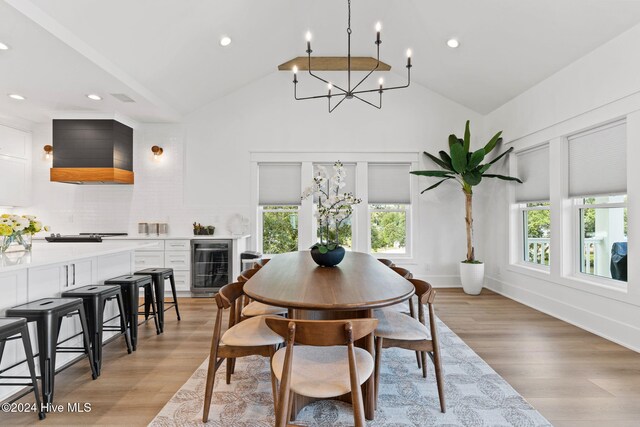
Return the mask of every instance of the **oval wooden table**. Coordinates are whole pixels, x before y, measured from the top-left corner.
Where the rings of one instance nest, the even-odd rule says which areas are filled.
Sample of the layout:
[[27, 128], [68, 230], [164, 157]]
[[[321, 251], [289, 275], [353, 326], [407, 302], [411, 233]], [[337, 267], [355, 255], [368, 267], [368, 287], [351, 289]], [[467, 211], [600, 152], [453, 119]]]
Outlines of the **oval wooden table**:
[[[267, 304], [288, 308], [290, 318], [323, 320], [373, 317], [373, 309], [400, 303], [410, 298], [415, 292], [412, 284], [369, 254], [356, 252], [347, 252], [344, 259], [338, 266], [330, 268], [319, 267], [311, 258], [309, 251], [300, 251], [275, 256], [244, 285], [244, 292], [251, 298]], [[363, 385], [363, 394], [365, 415], [368, 420], [374, 420], [375, 402], [373, 375]], [[356, 343], [374, 355], [374, 338], [372, 334]], [[297, 395], [292, 413], [296, 414], [303, 406], [312, 400]]]

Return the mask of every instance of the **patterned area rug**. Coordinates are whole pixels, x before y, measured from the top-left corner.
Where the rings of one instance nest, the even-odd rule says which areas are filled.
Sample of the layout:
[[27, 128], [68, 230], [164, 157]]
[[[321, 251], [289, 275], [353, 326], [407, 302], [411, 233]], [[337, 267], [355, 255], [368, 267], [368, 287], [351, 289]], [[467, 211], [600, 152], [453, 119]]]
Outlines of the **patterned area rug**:
[[[530, 405], [501, 377], [492, 369], [440, 320], [439, 325], [445, 375], [447, 412], [441, 414], [438, 401], [433, 366], [428, 358], [429, 370], [425, 380], [417, 367], [414, 352], [398, 349], [385, 349], [382, 358], [381, 387], [375, 420], [368, 422], [367, 426], [406, 427], [412, 426], [529, 427], [552, 426], [549, 422]], [[224, 427], [272, 427], [275, 420], [272, 400], [268, 359], [255, 356], [237, 359], [235, 373], [229, 386], [225, 382], [224, 364], [217, 373], [209, 421], [206, 425]], [[201, 420], [207, 364], [206, 360], [149, 425], [154, 427], [169, 426], [192, 426], [203, 425]], [[303, 426], [353, 426], [351, 405], [338, 401], [326, 400], [307, 405], [299, 414], [296, 423]]]

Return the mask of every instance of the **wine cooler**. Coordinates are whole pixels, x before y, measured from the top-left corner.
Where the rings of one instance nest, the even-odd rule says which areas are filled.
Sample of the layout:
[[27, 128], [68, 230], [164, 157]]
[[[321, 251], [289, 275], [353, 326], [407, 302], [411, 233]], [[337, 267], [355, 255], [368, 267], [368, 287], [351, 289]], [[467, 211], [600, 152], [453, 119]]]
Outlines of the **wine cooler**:
[[195, 296], [198, 294], [206, 294], [210, 295], [215, 293], [224, 285], [232, 282], [232, 240], [198, 240], [191, 240], [191, 255], [192, 259], [191, 272], [192, 276], [191, 285], [191, 291]]

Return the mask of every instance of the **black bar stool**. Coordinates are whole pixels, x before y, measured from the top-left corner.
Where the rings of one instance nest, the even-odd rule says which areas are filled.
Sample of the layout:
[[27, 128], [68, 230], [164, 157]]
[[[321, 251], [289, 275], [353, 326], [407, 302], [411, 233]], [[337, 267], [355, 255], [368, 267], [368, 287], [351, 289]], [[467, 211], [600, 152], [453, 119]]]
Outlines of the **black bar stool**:
[[[135, 272], [135, 275], [148, 275], [152, 277], [153, 283], [155, 289], [158, 311], [158, 319], [160, 327], [160, 331], [164, 332], [164, 312], [175, 307], [178, 322], [181, 320], [179, 310], [176, 290], [173, 269], [171, 268], [150, 268]], [[173, 297], [173, 301], [165, 308], [164, 301], [164, 288], [166, 279], [170, 279], [171, 288]], [[145, 313], [148, 313], [149, 303], [145, 301]]]
[[[34, 361], [30, 338], [26, 319], [22, 318], [0, 318], [0, 364], [4, 351], [6, 342], [10, 340], [22, 339], [26, 360], [15, 364], [0, 371], [0, 379], [30, 379], [31, 383], [17, 383], [13, 382], [5, 383], [0, 383], [0, 385], [15, 386], [32, 386], [38, 411], [38, 415], [41, 420], [45, 418], [45, 413], [43, 412], [38, 387]], [[4, 372], [26, 362], [28, 365], [30, 376], [14, 376], [2, 375]]]
[[[81, 298], [83, 301], [85, 312], [87, 316], [89, 332], [91, 340], [94, 362], [98, 376], [101, 374], [103, 335], [103, 331], [117, 331], [124, 335], [128, 353], [132, 352], [131, 340], [129, 330], [126, 324], [126, 319], [122, 294], [120, 286], [112, 285], [90, 285], [67, 291], [62, 293], [62, 298]], [[120, 315], [104, 320], [104, 310], [107, 302], [115, 299], [117, 300]], [[117, 318], [120, 318], [120, 326], [116, 327], [105, 324]]]
[[[92, 373], [92, 379], [96, 380], [97, 374], [90, 346], [90, 340], [85, 312], [82, 300], [77, 298], [45, 298], [8, 309], [5, 314], [9, 317], [23, 317], [28, 322], [36, 322], [36, 328], [39, 353], [39, 360], [42, 386], [43, 404], [47, 407], [53, 402], [56, 355], [58, 351], [71, 353], [84, 352], [88, 357]], [[59, 346], [75, 336], [69, 338], [58, 344], [58, 337], [61, 323], [63, 318], [74, 313], [78, 314], [81, 322], [84, 348], [72, 347]]]
[[139, 313], [139, 289], [143, 287], [145, 296], [145, 302], [148, 300], [152, 309], [151, 314], [154, 320], [157, 334], [161, 333], [159, 326], [157, 312], [157, 303], [151, 276], [147, 275], [124, 275], [105, 281], [105, 285], [119, 285], [121, 289], [124, 301], [124, 306], [127, 322], [131, 336], [133, 350], [137, 350], [138, 324], [138, 315], [145, 313]]

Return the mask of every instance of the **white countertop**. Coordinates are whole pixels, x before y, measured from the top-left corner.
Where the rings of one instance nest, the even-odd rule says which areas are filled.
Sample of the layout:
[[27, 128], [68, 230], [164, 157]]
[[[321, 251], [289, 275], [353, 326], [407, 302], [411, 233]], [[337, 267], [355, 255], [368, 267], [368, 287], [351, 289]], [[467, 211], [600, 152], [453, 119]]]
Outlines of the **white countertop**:
[[11, 252], [0, 254], [0, 273], [8, 271], [29, 268], [46, 265], [69, 262], [75, 260], [116, 253], [136, 250], [151, 245], [138, 242], [114, 241], [104, 241], [100, 243], [52, 243], [34, 240], [32, 249], [31, 251]]
[[103, 237], [103, 241], [110, 240], [187, 240], [198, 239], [221, 240], [237, 240], [250, 237], [250, 234], [242, 235], [219, 234], [209, 235], [200, 235], [196, 236], [192, 235], [145, 235], [131, 234], [127, 236], [121, 236]]

